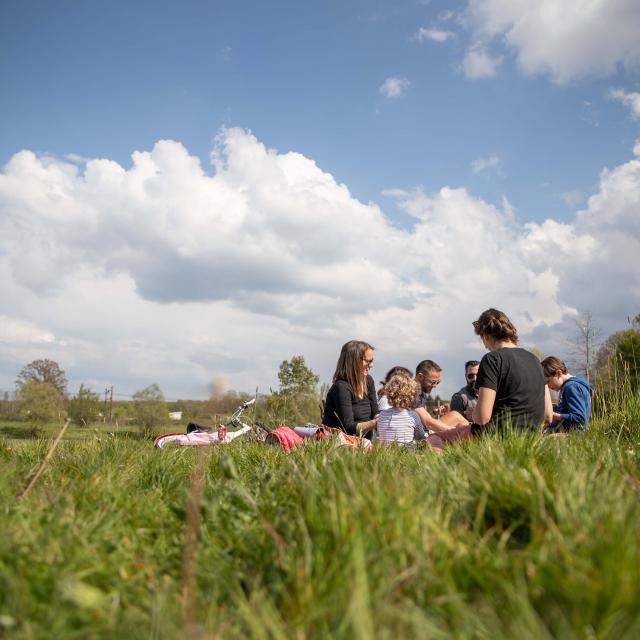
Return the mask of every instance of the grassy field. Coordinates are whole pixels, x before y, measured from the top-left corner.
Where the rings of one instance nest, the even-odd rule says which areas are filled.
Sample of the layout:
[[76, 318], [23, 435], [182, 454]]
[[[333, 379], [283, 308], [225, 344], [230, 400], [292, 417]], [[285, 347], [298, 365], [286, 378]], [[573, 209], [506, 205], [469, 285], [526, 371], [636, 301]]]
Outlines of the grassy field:
[[45, 456], [51, 439], [18, 440], [10, 433], [0, 437], [0, 638], [381, 638], [639, 638], [640, 625], [640, 396], [630, 394], [608, 401], [606, 420], [602, 405], [587, 436], [556, 439], [512, 435], [453, 445], [440, 457], [425, 451], [377, 449], [369, 455], [319, 442], [288, 455], [258, 444], [239, 444], [202, 450], [153, 450], [150, 441], [97, 431], [63, 441], [31, 492], [20, 502], [15, 498]]

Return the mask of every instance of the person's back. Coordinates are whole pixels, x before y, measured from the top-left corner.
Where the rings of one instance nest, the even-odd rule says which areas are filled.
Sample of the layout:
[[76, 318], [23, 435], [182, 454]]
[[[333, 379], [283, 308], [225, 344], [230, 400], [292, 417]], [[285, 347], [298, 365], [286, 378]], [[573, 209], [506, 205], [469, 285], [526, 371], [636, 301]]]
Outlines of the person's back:
[[545, 412], [545, 382], [540, 363], [536, 357], [528, 351], [519, 347], [493, 349], [482, 358], [478, 375], [477, 387], [495, 390], [495, 399], [490, 422], [500, 428], [509, 422], [515, 429], [536, 428], [542, 424]]
[[574, 429], [583, 430], [589, 422], [591, 405], [592, 387], [585, 379], [577, 376], [573, 376], [563, 384], [559, 392], [559, 401], [556, 411], [561, 417], [564, 429]]
[[416, 440], [422, 440], [426, 438], [425, 432], [420, 419], [416, 413], [407, 409], [401, 409], [392, 407], [381, 411], [378, 418], [377, 433], [377, 442], [384, 444], [389, 444], [395, 442], [399, 444], [406, 445], [413, 443]]
[[377, 427], [377, 443], [386, 444], [397, 443], [404, 446], [409, 446], [416, 440], [424, 440], [426, 436], [421, 420], [416, 412], [409, 409], [415, 402], [418, 390], [418, 384], [411, 378], [401, 374], [395, 374], [385, 386], [385, 393], [391, 408], [380, 411]]

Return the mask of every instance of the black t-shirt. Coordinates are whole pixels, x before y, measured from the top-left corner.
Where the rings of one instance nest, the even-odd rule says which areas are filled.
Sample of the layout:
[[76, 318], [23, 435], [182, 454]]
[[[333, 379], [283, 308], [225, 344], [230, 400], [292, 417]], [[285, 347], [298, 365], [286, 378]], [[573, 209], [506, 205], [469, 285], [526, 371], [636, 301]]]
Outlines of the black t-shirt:
[[368, 421], [375, 417], [379, 412], [374, 379], [367, 374], [367, 387], [365, 395], [360, 400], [355, 394], [350, 384], [343, 380], [338, 380], [332, 384], [327, 394], [323, 416], [323, 424], [329, 427], [340, 428], [352, 435], [356, 434], [356, 424]]
[[510, 418], [513, 428], [538, 428], [544, 419], [545, 381], [540, 363], [534, 355], [522, 348], [500, 348], [486, 354], [481, 361], [478, 374], [477, 385], [479, 389], [483, 387], [497, 391], [491, 418], [491, 423], [499, 427]]

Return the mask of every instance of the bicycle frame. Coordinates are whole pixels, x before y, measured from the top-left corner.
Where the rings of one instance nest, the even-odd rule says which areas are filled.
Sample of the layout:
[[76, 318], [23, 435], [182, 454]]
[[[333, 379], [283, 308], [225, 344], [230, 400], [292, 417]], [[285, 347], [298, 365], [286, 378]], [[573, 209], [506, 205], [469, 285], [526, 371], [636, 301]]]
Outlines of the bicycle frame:
[[169, 433], [158, 436], [154, 441], [154, 448], [162, 448], [168, 444], [174, 444], [180, 446], [206, 446], [222, 444], [227, 444], [253, 430], [253, 427], [241, 422], [240, 417], [245, 410], [255, 402], [254, 397], [244, 402], [238, 407], [229, 420], [224, 426], [232, 426], [237, 429], [231, 432], [227, 431], [221, 438], [218, 431], [210, 433], [206, 432], [196, 431], [189, 433]]

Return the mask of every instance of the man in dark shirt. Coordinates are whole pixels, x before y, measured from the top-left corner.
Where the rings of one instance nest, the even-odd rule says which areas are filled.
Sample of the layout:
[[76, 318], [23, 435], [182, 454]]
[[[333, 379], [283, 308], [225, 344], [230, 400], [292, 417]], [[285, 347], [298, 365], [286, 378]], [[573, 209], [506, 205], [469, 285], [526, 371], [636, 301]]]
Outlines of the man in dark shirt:
[[467, 419], [471, 420], [471, 413], [477, 402], [478, 394], [478, 389], [476, 385], [477, 377], [480, 362], [475, 360], [470, 360], [465, 363], [465, 371], [466, 385], [452, 396], [450, 408], [464, 415]]

